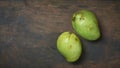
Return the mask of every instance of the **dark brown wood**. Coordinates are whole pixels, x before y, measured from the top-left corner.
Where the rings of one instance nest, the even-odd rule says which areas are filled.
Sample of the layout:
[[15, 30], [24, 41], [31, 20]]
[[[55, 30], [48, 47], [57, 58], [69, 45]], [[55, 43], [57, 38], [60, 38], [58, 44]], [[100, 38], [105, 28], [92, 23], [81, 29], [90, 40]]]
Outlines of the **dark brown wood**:
[[[103, 0], [94, 1], [88, 0], [83, 1], [77, 0], [8, 0], [7, 0], [0, 1], [0, 68], [119, 68], [120, 66], [120, 1], [114, 0], [113, 1]], [[56, 42], [57, 38], [60, 34], [61, 33], [65, 31], [70, 31], [76, 33], [73, 29], [71, 24], [72, 16], [73, 13], [82, 9], [87, 9], [93, 11], [97, 16], [99, 20], [99, 24], [101, 29], [101, 33], [102, 35], [100, 39], [96, 41], [92, 42], [88, 41], [84, 39], [79, 36], [82, 42], [83, 46], [83, 50], [81, 58], [75, 63], [68, 63], [60, 54], [57, 50], [56, 47]]]

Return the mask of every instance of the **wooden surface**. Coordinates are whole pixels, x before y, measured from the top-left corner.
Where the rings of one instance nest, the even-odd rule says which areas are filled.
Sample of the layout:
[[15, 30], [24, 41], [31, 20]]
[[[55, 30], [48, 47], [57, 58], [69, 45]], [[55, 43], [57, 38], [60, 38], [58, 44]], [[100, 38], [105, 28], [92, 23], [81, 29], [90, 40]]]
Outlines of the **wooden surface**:
[[[103, 0], [94, 1], [90, 0], [81, 0], [83, 1], [77, 0], [0, 0], [0, 68], [119, 68], [120, 66], [120, 1], [114, 0], [113, 1]], [[93, 42], [87, 41], [79, 36], [82, 42], [83, 46], [83, 50], [82, 55], [78, 62], [74, 63], [68, 63], [59, 53], [56, 48], [56, 40], [57, 38], [60, 34], [61, 33], [65, 31], [70, 31], [76, 33], [73, 29], [71, 24], [72, 14], [76, 11], [82, 9], [88, 9], [94, 12], [97, 16], [99, 20], [100, 30], [101, 28], [102, 37], [98, 40]]]

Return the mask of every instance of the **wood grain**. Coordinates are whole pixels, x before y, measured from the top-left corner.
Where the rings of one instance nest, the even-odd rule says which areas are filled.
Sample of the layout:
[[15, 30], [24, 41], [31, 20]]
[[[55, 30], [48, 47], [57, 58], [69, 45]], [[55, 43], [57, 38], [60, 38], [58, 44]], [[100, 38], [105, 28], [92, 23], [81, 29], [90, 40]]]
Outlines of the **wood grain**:
[[[120, 14], [120, 1], [115, 0], [111, 1], [104, 0], [98, 1], [100, 0], [92, 0], [94, 1], [86, 0], [87, 1], [81, 0], [83, 1], [77, 0], [26, 0], [2, 0], [0, 2], [0, 68], [119, 68], [120, 66]], [[82, 42], [83, 46], [83, 50], [81, 58], [75, 63], [68, 63], [60, 54], [57, 50], [56, 46], [56, 42], [57, 38], [62, 32], [67, 31], [75, 32], [76, 33], [73, 29], [71, 24], [72, 16], [73, 13], [82, 9], [87, 9], [92, 11], [96, 14], [98, 18], [102, 36], [99, 40], [93, 42], [87, 41], [79, 36]]]

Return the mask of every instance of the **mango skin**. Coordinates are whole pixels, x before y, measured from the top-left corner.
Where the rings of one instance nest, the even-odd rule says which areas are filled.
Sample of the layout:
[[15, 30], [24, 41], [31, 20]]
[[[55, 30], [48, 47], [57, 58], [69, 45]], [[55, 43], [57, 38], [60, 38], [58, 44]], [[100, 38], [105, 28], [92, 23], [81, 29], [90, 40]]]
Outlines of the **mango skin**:
[[73, 33], [68, 32], [64, 32], [58, 37], [57, 42], [57, 47], [58, 51], [62, 54], [60, 55], [63, 55], [65, 59], [69, 62], [74, 62], [78, 60], [81, 55], [82, 51], [82, 46], [80, 41], [78, 37]]
[[73, 14], [72, 21], [72, 25], [75, 31], [82, 37], [88, 40], [92, 40], [90, 41], [94, 40], [97, 40], [100, 36], [100, 30], [98, 25], [98, 21], [94, 13], [88, 10], [80, 10], [82, 11], [78, 11]]

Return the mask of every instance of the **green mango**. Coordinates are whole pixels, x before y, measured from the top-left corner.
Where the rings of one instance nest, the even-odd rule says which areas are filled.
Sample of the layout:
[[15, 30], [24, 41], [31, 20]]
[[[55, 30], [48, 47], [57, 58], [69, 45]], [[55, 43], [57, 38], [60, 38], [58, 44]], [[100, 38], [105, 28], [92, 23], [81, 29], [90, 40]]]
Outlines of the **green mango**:
[[82, 11], [78, 11], [73, 14], [72, 21], [72, 25], [75, 31], [82, 37], [88, 40], [97, 40], [100, 36], [100, 30], [98, 25], [98, 21], [94, 13], [88, 10], [80, 10]]
[[65, 59], [69, 62], [74, 62], [78, 60], [81, 55], [82, 51], [82, 46], [80, 41], [78, 37], [73, 33], [68, 32], [65, 32], [61, 33], [62, 34], [58, 37], [57, 42], [57, 47], [58, 51], [62, 54], [60, 55], [63, 55]]

